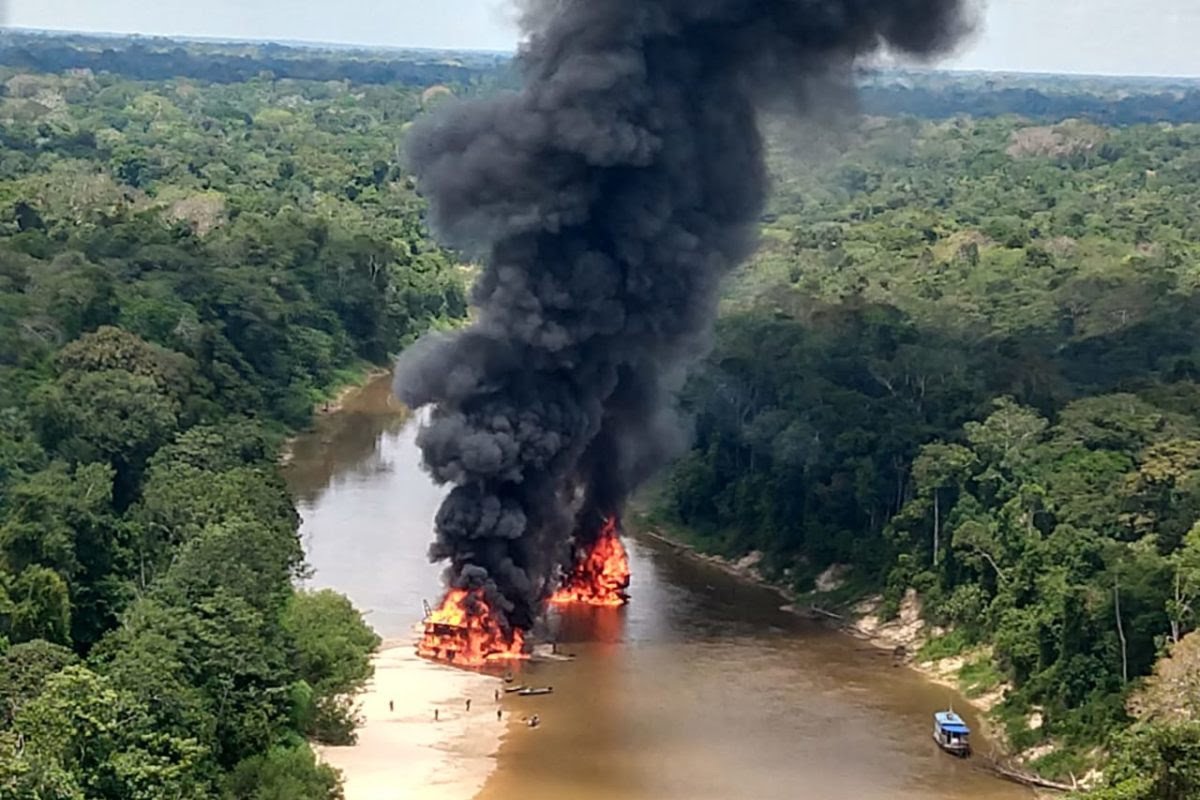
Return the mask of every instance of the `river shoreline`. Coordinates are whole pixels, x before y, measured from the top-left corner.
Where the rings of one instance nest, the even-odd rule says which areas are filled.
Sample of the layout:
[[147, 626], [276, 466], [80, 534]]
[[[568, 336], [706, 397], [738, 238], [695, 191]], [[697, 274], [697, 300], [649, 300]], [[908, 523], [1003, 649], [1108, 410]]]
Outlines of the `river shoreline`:
[[295, 443], [300, 437], [313, 432], [319, 425], [323, 419], [335, 416], [344, 410], [354, 398], [375, 382], [391, 374], [391, 368], [372, 365], [361, 370], [350, 380], [330, 387], [331, 397], [317, 403], [312, 408], [312, 420], [304, 429], [293, 432], [280, 443], [277, 464], [281, 467], [287, 467], [294, 458]]
[[[757, 559], [752, 556], [735, 562], [727, 558], [703, 552], [693, 545], [675, 538], [652, 526], [639, 525], [635, 533], [666, 545], [682, 556], [702, 561], [738, 579], [773, 592], [785, 602], [779, 609], [832, 628], [885, 652], [890, 652], [895, 660], [920, 675], [930, 683], [960, 692], [964, 688], [956, 678], [955, 664], [961, 666], [962, 657], [920, 662], [915, 653], [930, 636], [931, 630], [921, 621], [914, 593], [907, 597], [897, 621], [883, 623], [876, 614], [880, 598], [866, 598], [850, 606], [850, 614], [836, 614], [812, 605], [802, 605], [802, 597], [790, 589], [768, 579], [756, 569]], [[990, 713], [1003, 698], [1004, 686], [967, 702], [980, 720], [983, 736], [999, 751], [990, 759], [999, 765], [1008, 761], [1019, 761], [1019, 754], [1013, 753], [1003, 732], [990, 717]], [[1038, 791], [1038, 798], [1061, 797], [1056, 793], [1051, 793], [1043, 788]], [[1008, 775], [1008, 779], [1032, 785]]]
[[337, 387], [330, 399], [317, 404], [314, 408], [313, 413], [316, 418], [337, 414], [345, 408], [347, 402], [357, 393], [373, 382], [391, 374], [391, 367], [372, 366], [363, 371], [355, 378], [348, 382]]

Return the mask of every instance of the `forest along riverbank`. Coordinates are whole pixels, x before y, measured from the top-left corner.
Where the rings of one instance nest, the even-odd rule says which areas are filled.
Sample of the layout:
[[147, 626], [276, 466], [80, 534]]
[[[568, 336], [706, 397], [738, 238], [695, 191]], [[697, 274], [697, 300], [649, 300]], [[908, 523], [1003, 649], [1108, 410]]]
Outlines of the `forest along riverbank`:
[[[628, 542], [633, 572], [632, 603], [621, 609], [568, 608], [550, 613], [546, 630], [575, 661], [521, 665], [518, 682], [555, 687], [548, 697], [502, 697], [503, 722], [495, 719], [497, 679], [423, 662], [412, 653], [413, 626], [422, 618], [421, 600], [441, 596], [440, 571], [425, 559], [433, 516], [442, 496], [419, 466], [414, 424], [389, 402], [386, 378], [348, 399], [342, 413], [321, 421], [311, 436], [297, 440], [295, 460], [287, 472], [303, 519], [302, 534], [316, 585], [346, 592], [389, 644], [377, 657], [377, 676], [362, 699], [365, 722], [358, 747], [327, 749], [322, 756], [345, 773], [348, 799], [507, 800], [726, 800], [730, 798], [840, 800], [1018, 800], [1031, 794], [939, 752], [930, 737], [932, 711], [952, 703], [977, 725], [964, 698], [899, 667], [873, 647], [784, 611], [778, 595], [679, 554], [671, 547], [635, 535]], [[536, 730], [519, 723], [531, 712], [542, 716]]]
[[321, 757], [344, 774], [346, 800], [465, 800], [477, 792], [495, 765], [494, 756], [506, 724], [496, 721], [493, 694], [499, 679], [433, 665], [418, 658], [413, 651], [413, 626], [422, 618], [421, 600], [435, 600], [441, 590], [439, 569], [425, 559], [430, 522], [442, 495], [417, 465], [408, 412], [391, 397], [389, 376], [377, 375], [364, 385], [340, 394], [338, 411], [318, 418], [312, 430], [294, 438], [285, 474], [302, 518], [301, 535], [313, 573], [310, 588], [333, 588], [348, 595], [386, 642], [374, 658], [375, 675], [360, 698], [362, 718], [356, 746], [319, 748]]

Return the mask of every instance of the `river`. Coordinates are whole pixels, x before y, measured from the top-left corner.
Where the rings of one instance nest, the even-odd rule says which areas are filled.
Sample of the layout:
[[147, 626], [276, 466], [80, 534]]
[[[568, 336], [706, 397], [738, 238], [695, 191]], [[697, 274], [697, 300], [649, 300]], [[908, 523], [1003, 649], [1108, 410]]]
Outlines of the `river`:
[[[494, 766], [478, 794], [479, 800], [888, 800], [1015, 800], [1033, 795], [940, 752], [930, 738], [932, 712], [951, 703], [974, 723], [965, 701], [859, 641], [779, 610], [780, 598], [655, 542], [634, 537], [628, 542], [632, 569], [631, 603], [620, 609], [573, 609], [550, 619], [563, 649], [578, 656], [573, 662], [524, 664], [521, 681], [555, 686], [554, 695], [504, 701], [511, 714]], [[288, 475], [303, 522], [302, 534], [316, 587], [332, 587], [350, 596], [383, 638], [405, 639], [422, 616], [421, 601], [440, 598], [440, 570], [425, 559], [432, 518], [442, 496], [419, 467], [414, 424], [395, 409], [385, 380], [376, 381], [296, 443]], [[534, 730], [518, 723], [525, 711], [537, 711], [544, 723]]]

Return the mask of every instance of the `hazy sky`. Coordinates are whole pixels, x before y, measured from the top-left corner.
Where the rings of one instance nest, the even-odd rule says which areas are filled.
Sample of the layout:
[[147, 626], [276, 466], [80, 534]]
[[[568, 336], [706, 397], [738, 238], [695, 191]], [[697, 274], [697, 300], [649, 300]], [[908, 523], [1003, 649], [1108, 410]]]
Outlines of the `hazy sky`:
[[[385, 45], [512, 50], [518, 35], [504, 0], [201, 0], [8, 0], [10, 24], [21, 27], [286, 40], [305, 40]], [[947, 66], [972, 69], [1200, 76], [1200, 0], [989, 0], [982, 30]]]

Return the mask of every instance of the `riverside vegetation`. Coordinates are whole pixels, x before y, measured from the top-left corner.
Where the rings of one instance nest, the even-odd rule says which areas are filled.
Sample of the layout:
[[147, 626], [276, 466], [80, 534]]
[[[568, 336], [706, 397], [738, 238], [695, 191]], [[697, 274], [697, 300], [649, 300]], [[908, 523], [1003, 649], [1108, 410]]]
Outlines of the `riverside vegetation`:
[[[318, 763], [306, 742], [352, 739], [351, 693], [366, 681], [375, 637], [343, 597], [294, 589], [304, 569], [295, 513], [274, 464], [278, 441], [356, 368], [385, 360], [422, 331], [465, 316], [464, 278], [423, 232], [421, 204], [400, 161], [404, 125], [447, 93], [484, 91], [509, 79], [491, 63], [422, 64], [287, 49], [10, 36], [1, 50], [0, 175], [0, 798], [338, 798], [338, 776]], [[964, 677], [979, 690], [1011, 684], [998, 713], [1015, 750], [1041, 752], [1035, 768], [1063, 776], [1109, 758], [1102, 799], [1190, 798], [1200, 785], [1197, 600], [1200, 590], [1200, 232], [1195, 88], [1042, 80], [1039, 90], [941, 75], [919, 86], [872, 84], [869, 106], [938, 117], [867, 117], [830, 134], [782, 126], [772, 136], [777, 189], [758, 256], [729, 287], [714, 347], [682, 398], [695, 426], [695, 446], [666, 477], [655, 515], [706, 549], [734, 557], [758, 549], [769, 572], [806, 593], [830, 564], [850, 567], [842, 598], [878, 593], [893, 613], [911, 588], [943, 635], [926, 645], [926, 656], [964, 655]], [[1098, 127], [1160, 116], [1178, 124]]]
[[[758, 549], [768, 570], [804, 593], [830, 564], [851, 567], [843, 597], [878, 592], [893, 615], [909, 589], [917, 590], [926, 620], [947, 632], [927, 645], [925, 656], [965, 655], [964, 679], [979, 692], [1010, 683], [998, 714], [1014, 750], [1039, 754], [1032, 766], [1053, 775], [1082, 774], [1112, 753], [1105, 798], [1183, 798], [1200, 793], [1200, 710], [1194, 690], [1200, 562], [1200, 225], [1193, 214], [1200, 197], [1200, 125], [1103, 128], [1076, 120], [1040, 126], [1018, 118], [959, 119], [867, 119], [835, 141], [781, 139], [775, 162], [778, 190], [760, 254], [729, 290], [714, 350], [687, 389], [685, 403], [695, 419], [695, 446], [666, 480], [657, 512], [659, 522], [683, 526], [703, 548], [733, 557]], [[795, 161], [786, 150], [802, 146], [818, 157]], [[1162, 677], [1166, 672], [1188, 675], [1188, 685]]]
[[227, 85], [177, 80], [151, 83], [78, 71], [46, 75], [6, 70], [0, 102], [0, 797], [16, 800], [223, 798], [318, 800], [341, 797], [338, 774], [318, 762], [307, 741], [343, 743], [353, 740], [352, 694], [368, 679], [378, 638], [343, 596], [295, 588], [305, 569], [296, 513], [275, 463], [284, 433], [307, 422], [317, 401], [368, 363], [381, 363], [419, 332], [464, 315], [463, 280], [451, 261], [425, 238], [419, 201], [397, 159], [402, 126], [422, 108], [422, 89], [256, 79]]

